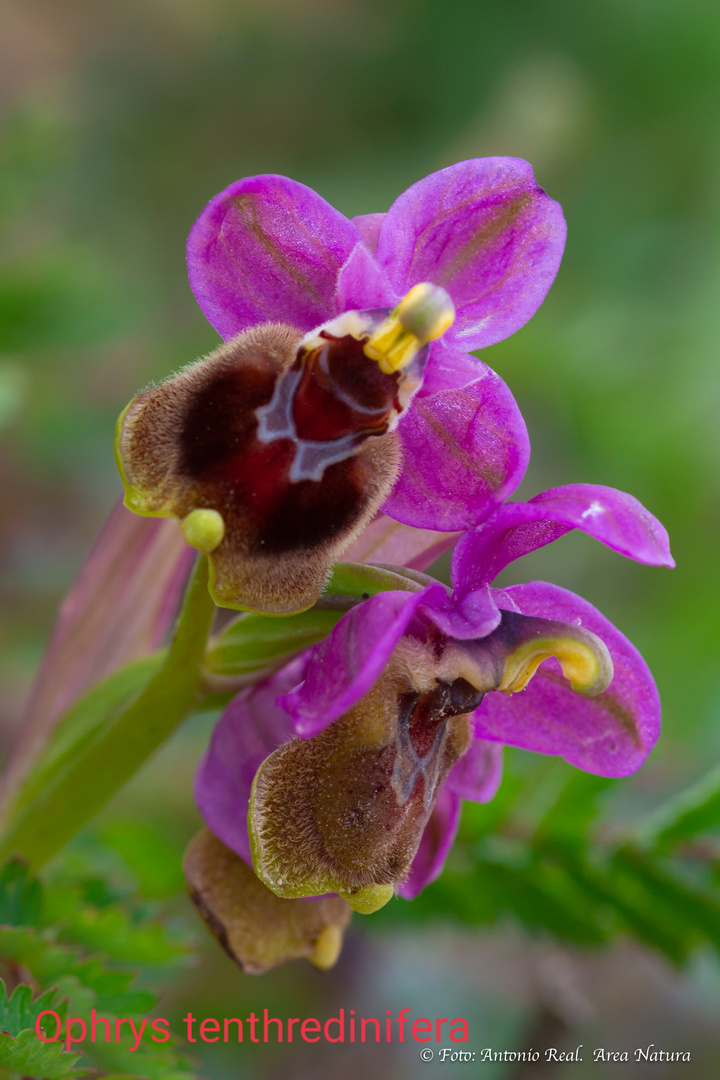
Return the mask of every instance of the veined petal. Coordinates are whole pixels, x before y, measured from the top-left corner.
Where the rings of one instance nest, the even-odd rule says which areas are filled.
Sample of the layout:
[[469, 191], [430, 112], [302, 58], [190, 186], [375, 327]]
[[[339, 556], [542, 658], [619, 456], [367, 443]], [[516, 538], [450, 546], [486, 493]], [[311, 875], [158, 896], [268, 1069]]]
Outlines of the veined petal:
[[564, 248], [566, 229], [561, 209], [536, 183], [529, 163], [515, 158], [485, 158], [461, 162], [424, 178], [404, 192], [391, 207], [382, 224], [377, 252], [378, 263], [385, 268], [398, 295], [419, 281], [429, 281], [447, 288], [457, 308], [457, 321], [448, 334], [448, 342], [469, 351], [496, 343], [518, 330], [537, 310], [556, 276]]
[[484, 803], [491, 801], [497, 792], [502, 778], [503, 750], [501, 745], [478, 738], [474, 738], [466, 754], [453, 766], [446, 783], [446, 789], [469, 801]]
[[480, 738], [517, 746], [537, 752], [558, 755], [585, 771], [612, 777], [626, 776], [640, 768], [657, 740], [660, 727], [660, 704], [656, 687], [646, 664], [634, 646], [593, 606], [571, 592], [543, 581], [506, 589], [523, 614], [562, 621], [575, 628], [579, 623], [604, 641], [614, 664], [614, 675], [608, 689], [591, 699], [575, 693], [561, 674], [559, 666], [553, 658], [542, 663], [523, 692], [509, 697], [501, 693], [488, 693], [474, 715], [475, 732]]
[[[529, 441], [524, 421], [511, 393], [501, 378], [487, 366], [477, 361], [472, 382], [428, 394], [417, 394], [396, 428], [402, 443], [403, 461], [401, 475], [382, 509], [387, 515], [414, 527], [451, 531], [471, 528], [490, 514], [520, 483], [529, 459]], [[451, 367], [454, 356], [465, 371], [467, 356], [445, 348], [442, 361]]]
[[190, 285], [204, 314], [226, 341], [247, 328], [266, 322], [285, 322], [307, 332], [336, 314], [335, 293], [337, 274], [360, 239], [357, 228], [320, 196], [301, 183], [276, 175], [262, 175], [243, 179], [224, 190], [209, 202], [192, 228], [188, 241], [187, 254]]
[[413, 860], [407, 879], [399, 885], [397, 890], [400, 896], [407, 900], [413, 899], [428, 885], [439, 877], [455, 839], [460, 821], [461, 809], [461, 798], [448, 787], [450, 778], [464, 758], [460, 760], [452, 769], [445, 786], [441, 791], [422, 836], [418, 850]]
[[621, 554], [650, 565], [675, 566], [670, 553], [667, 532], [657, 519], [634, 497], [616, 489], [599, 485], [577, 484], [550, 489], [526, 503], [511, 503], [500, 508], [495, 516], [475, 531], [467, 534], [457, 545], [453, 558], [453, 581], [460, 606], [464, 605], [474, 590], [481, 590], [510, 562], [559, 538], [573, 528], [580, 529]]
[[197, 806], [208, 827], [225, 845], [251, 865], [251, 859], [247, 825], [248, 806], [253, 779], [262, 761], [294, 734], [289, 714], [275, 704], [278, 694], [287, 693], [303, 676], [304, 660], [299, 658], [263, 682], [242, 692], [227, 706], [213, 732], [210, 743], [196, 774], [194, 793]]
[[438, 584], [416, 592], [387, 591], [373, 596], [348, 612], [326, 639], [315, 646], [310, 654], [306, 678], [296, 689], [280, 698], [277, 702], [293, 716], [295, 733], [306, 738], [314, 736], [346, 712], [367, 693], [379, 677], [419, 606], [425, 602], [433, 600], [445, 588]]

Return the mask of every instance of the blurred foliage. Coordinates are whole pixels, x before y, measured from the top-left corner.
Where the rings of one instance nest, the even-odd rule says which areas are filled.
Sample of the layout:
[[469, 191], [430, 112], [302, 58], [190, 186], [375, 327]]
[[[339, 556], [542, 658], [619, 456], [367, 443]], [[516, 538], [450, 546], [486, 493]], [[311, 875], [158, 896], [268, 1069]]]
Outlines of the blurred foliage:
[[707, 838], [720, 824], [720, 774], [716, 772], [663, 807], [663, 812], [624, 826], [608, 818], [605, 805], [616, 780], [582, 774], [560, 762], [552, 762], [543, 773], [505, 784], [489, 807], [466, 803], [460, 839], [440, 880], [411, 905], [411, 911], [398, 913], [404, 918], [428, 918], [441, 912], [477, 926], [510, 918], [530, 932], [544, 934], [573, 945], [603, 946], [618, 936], [633, 937], [659, 951], [673, 964], [683, 964], [699, 950], [709, 947], [720, 954], [720, 890], [716, 876], [720, 865], [720, 844]]

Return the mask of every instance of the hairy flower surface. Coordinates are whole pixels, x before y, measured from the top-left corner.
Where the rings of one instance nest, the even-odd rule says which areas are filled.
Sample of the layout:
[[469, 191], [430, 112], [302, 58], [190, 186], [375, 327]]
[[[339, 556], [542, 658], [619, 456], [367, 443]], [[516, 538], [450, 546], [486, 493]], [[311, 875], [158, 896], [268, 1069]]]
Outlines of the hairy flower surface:
[[500, 781], [502, 744], [560, 756], [583, 770], [606, 776], [624, 776], [640, 768], [659, 735], [660, 711], [656, 687], [645, 662], [629, 641], [590, 604], [564, 589], [542, 582], [492, 590], [489, 584], [504, 565], [577, 527], [627, 556], [649, 564], [672, 566], [665, 529], [632, 497], [611, 488], [575, 485], [543, 493], [527, 503], [507, 504], [457, 545], [453, 568], [454, 590], [412, 573], [406, 589], [379, 593], [349, 610], [326, 639], [265, 682], [237, 696], [220, 719], [196, 780], [196, 800], [209, 829], [253, 869], [272, 893], [285, 899], [337, 893], [358, 911], [376, 911], [396, 890], [410, 899], [439, 874], [457, 828], [461, 798], [487, 802]]
[[193, 227], [188, 244], [189, 280], [204, 313], [226, 342], [216, 352], [134, 399], [118, 421], [117, 456], [129, 507], [142, 515], [178, 517], [188, 542], [210, 554], [212, 595], [223, 606], [281, 614], [307, 609], [323, 587], [329, 568], [378, 510], [412, 527], [450, 532], [472, 528], [519, 485], [530, 452], [524, 423], [510, 392], [496, 373], [466, 353], [500, 341], [523, 325], [541, 303], [557, 272], [566, 234], [561, 209], [537, 186], [529, 165], [517, 159], [491, 158], [462, 162], [425, 178], [403, 193], [387, 212], [348, 220], [309, 188], [283, 177], [269, 175], [240, 180], [212, 200]]

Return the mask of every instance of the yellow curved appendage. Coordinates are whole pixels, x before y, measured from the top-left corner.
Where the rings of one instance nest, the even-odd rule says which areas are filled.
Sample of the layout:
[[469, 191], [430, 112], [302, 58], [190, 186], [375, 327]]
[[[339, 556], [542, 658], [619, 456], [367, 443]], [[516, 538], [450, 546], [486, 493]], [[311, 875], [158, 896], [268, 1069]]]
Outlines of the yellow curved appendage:
[[570, 682], [573, 690], [585, 696], [596, 696], [607, 688], [613, 678], [613, 663], [607, 648], [600, 638], [588, 631], [584, 631], [582, 639], [573, 637], [538, 637], [522, 643], [515, 651], [508, 655], [502, 681], [498, 689], [502, 692], [510, 694], [524, 690], [542, 661], [554, 656], [560, 662], [564, 675]]

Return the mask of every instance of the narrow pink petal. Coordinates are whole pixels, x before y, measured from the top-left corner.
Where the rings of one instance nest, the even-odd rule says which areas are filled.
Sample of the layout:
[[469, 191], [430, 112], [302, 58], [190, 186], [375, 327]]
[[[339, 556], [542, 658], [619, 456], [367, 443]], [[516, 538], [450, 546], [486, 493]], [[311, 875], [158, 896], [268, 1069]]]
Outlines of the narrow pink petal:
[[187, 250], [190, 285], [206, 317], [226, 341], [248, 327], [265, 322], [286, 322], [306, 332], [337, 314], [335, 295], [337, 275], [360, 239], [357, 228], [309, 187], [279, 175], [263, 175], [240, 180], [216, 196], [205, 208], [191, 230]]
[[418, 608], [424, 603], [433, 603], [437, 593], [445, 593], [442, 585], [436, 584], [418, 592], [389, 591], [377, 594], [350, 610], [340, 621], [326, 639], [314, 646], [310, 654], [305, 681], [277, 702], [293, 716], [295, 733], [303, 737], [312, 737], [338, 718], [367, 693], [380, 675]]
[[398, 894], [409, 901], [417, 896], [424, 888], [439, 877], [456, 836], [459, 824], [461, 811], [461, 798], [446, 786], [441, 791], [421, 839], [420, 845], [411, 866], [410, 873], [406, 881], [398, 887]]
[[465, 755], [453, 767], [446, 782], [446, 788], [467, 800], [482, 803], [491, 802], [499, 788], [502, 776], [503, 752], [502, 747], [497, 743], [489, 742], [476, 737]]
[[[401, 474], [383, 509], [384, 513], [408, 525], [448, 532], [470, 528], [486, 518], [520, 483], [529, 459], [529, 441], [524, 421], [511, 393], [501, 378], [483, 363], [477, 362], [472, 369], [474, 380], [462, 386], [415, 396], [397, 428], [402, 442], [403, 458]], [[459, 364], [467, 365], [467, 356], [455, 353]], [[445, 363], [452, 364], [451, 350], [445, 349]]]
[[569, 591], [544, 582], [509, 587], [505, 591], [524, 614], [579, 624], [598, 635], [609, 649], [614, 665], [614, 677], [608, 689], [596, 697], [588, 698], [574, 692], [554, 659], [543, 661], [524, 692], [510, 696], [497, 692], [488, 693], [474, 715], [476, 734], [481, 738], [563, 758], [585, 771], [611, 777], [626, 776], [641, 767], [657, 740], [660, 728], [660, 704], [656, 686], [645, 662], [633, 645], [592, 605]]
[[377, 251], [378, 263], [385, 268], [397, 293], [402, 295], [414, 284], [425, 280], [445, 287], [455, 303], [458, 319], [447, 335], [448, 342], [469, 351], [499, 342], [523, 326], [542, 303], [556, 275], [564, 248], [566, 229], [561, 209], [536, 183], [529, 163], [515, 158], [485, 158], [460, 162], [418, 181], [397, 199], [383, 220]]
[[474, 591], [481, 591], [512, 561], [557, 539], [575, 527], [580, 529], [621, 554], [650, 565], [674, 566], [666, 529], [635, 497], [616, 489], [599, 485], [577, 484], [555, 488], [542, 493], [526, 503], [511, 503], [501, 507], [497, 513], [478, 529], [465, 535], [457, 545], [453, 558], [453, 579], [458, 604], [464, 609]]
[[299, 658], [263, 682], [243, 691], [228, 705], [214, 729], [210, 742], [196, 774], [194, 792], [197, 806], [207, 826], [220, 840], [248, 863], [252, 864], [247, 827], [248, 804], [254, 776], [262, 761], [293, 735], [291, 720], [287, 712], [275, 705], [277, 696], [291, 689], [303, 676], [304, 660]]
[[164, 519], [148, 519], [132, 514], [119, 501], [114, 507], [62, 605], [25, 712], [18, 741], [4, 780], [4, 798], [22, 775], [31, 760], [44, 745], [57, 720], [77, 700], [95, 684], [133, 660], [150, 653], [161, 644], [175, 617], [195, 553], [187, 547], [176, 522]]

